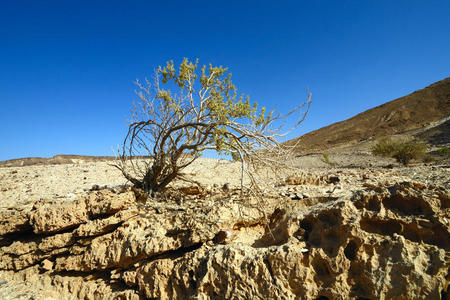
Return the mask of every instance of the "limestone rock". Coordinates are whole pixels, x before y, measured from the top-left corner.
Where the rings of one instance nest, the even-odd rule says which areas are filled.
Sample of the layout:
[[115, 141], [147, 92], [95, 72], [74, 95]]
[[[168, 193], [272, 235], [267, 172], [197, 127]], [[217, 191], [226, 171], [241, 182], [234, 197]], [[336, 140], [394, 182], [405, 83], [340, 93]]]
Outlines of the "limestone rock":
[[72, 232], [68, 232], [66, 233], [57, 234], [47, 237], [43, 238], [40, 242], [38, 246], [39, 250], [43, 252], [49, 252], [49, 251], [65, 247], [67, 247], [75, 243], [75, 240]]
[[40, 266], [42, 270], [47, 271], [51, 271], [53, 267], [53, 262], [52, 262], [47, 259], [45, 259], [45, 260], [41, 262]]
[[81, 224], [74, 232], [75, 237], [89, 237], [101, 235], [112, 231], [122, 224], [126, 220], [139, 214], [139, 212], [135, 209], [131, 209], [133, 210], [128, 210], [120, 211], [113, 215], [109, 217], [102, 219], [98, 219], [92, 220], [84, 224]]
[[130, 190], [120, 193], [116, 193], [112, 191], [108, 190], [100, 190], [89, 194], [85, 200], [86, 204], [86, 208], [91, 216], [111, 215], [132, 205], [136, 202], [135, 194]]
[[45, 233], [46, 234], [54, 233], [66, 230], [88, 221], [88, 215], [85, 202], [81, 200], [77, 200], [73, 201], [55, 201], [39, 203], [35, 203], [33, 210], [29, 213], [30, 222], [33, 228], [33, 231], [37, 234]]
[[25, 231], [32, 228], [29, 223], [28, 212], [24, 209], [9, 209], [7, 210], [0, 211], [0, 236], [2, 235], [9, 234], [17, 232]]
[[[135, 201], [135, 193], [130, 190], [118, 193], [108, 190], [91, 191], [85, 198], [37, 203], [29, 213], [1, 211], [3, 239], [0, 244], [0, 275], [7, 272], [11, 278], [34, 282], [56, 289], [63, 295], [58, 299], [223, 299], [361, 299], [438, 299], [446, 293], [450, 251], [450, 197], [446, 186], [399, 180], [391, 184], [376, 182], [370, 185], [361, 182], [350, 189], [346, 182], [350, 180], [346, 174], [339, 172], [339, 185], [327, 185], [325, 178], [316, 181], [322, 186], [315, 186], [315, 196], [293, 200], [288, 197], [280, 197], [280, 190], [265, 193], [266, 199], [224, 192], [210, 197], [192, 195], [182, 206], [169, 201], [164, 202], [149, 198], [144, 203]], [[312, 192], [304, 187], [290, 186], [286, 194]], [[12, 219], [16, 213], [18, 217], [17, 224]], [[293, 182], [307, 182], [304, 178]]]

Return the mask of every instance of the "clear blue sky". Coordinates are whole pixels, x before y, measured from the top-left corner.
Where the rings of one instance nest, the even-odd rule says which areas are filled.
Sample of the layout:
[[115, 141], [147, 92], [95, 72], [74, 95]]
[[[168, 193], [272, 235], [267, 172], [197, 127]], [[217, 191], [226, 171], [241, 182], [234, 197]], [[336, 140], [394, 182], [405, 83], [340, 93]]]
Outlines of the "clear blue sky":
[[171, 59], [180, 62], [183, 57], [230, 67], [237, 88], [262, 105], [283, 110], [304, 99], [308, 86], [313, 94], [313, 103], [308, 118], [296, 132], [296, 136], [350, 117], [365, 110], [414, 91], [450, 75], [450, 1], [362, 1], [318, 1], [145, 1], [141, 0], [103, 1], [37, 1], [0, 1], [0, 141], [0, 160], [33, 156], [49, 157], [58, 154], [109, 155], [124, 137], [131, 104], [135, 99], [133, 80], [151, 76], [157, 66]]

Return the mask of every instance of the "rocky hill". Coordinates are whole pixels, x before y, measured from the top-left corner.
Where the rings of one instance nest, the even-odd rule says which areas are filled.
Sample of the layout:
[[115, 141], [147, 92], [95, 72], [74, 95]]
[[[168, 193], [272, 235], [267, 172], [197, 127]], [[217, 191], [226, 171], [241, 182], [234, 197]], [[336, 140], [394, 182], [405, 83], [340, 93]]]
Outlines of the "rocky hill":
[[450, 116], [450, 77], [408, 95], [368, 110], [344, 121], [336, 123], [306, 134], [288, 143], [295, 143], [299, 139], [298, 153], [304, 154], [323, 151], [334, 147], [351, 144], [355, 144], [364, 140], [397, 134], [419, 129]]

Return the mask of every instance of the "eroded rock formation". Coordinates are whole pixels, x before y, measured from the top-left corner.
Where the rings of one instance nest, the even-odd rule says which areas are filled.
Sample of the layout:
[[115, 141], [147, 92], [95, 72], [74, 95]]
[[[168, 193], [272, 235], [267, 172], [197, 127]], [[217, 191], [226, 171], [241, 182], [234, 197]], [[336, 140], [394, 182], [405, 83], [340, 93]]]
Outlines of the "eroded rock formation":
[[[185, 193], [182, 205], [171, 199], [149, 199], [144, 203], [135, 200], [143, 195], [131, 190], [117, 191], [103, 190], [93, 191], [83, 199], [39, 202], [27, 209], [16, 208], [0, 211], [0, 270], [13, 278], [37, 281], [43, 288], [52, 287], [58, 296], [50, 295], [56, 299], [287, 299], [440, 299], [446, 297], [450, 247], [449, 223], [450, 199], [448, 187], [407, 182], [388, 185], [376, 184], [334, 194], [336, 182], [320, 178], [316, 182], [332, 191], [319, 197], [292, 197], [281, 188], [268, 193], [265, 205], [242, 205], [242, 197], [236, 191], [210, 190], [201, 194]], [[291, 178], [287, 181], [291, 185], [307, 183], [309, 179], [295, 180]], [[251, 202], [259, 199], [246, 199]]]

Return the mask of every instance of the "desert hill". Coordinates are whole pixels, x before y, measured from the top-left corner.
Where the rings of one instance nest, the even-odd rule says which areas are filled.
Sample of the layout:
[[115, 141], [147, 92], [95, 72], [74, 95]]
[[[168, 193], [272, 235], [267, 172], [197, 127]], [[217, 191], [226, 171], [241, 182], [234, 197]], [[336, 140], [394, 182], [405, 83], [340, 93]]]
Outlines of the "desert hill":
[[[449, 77], [408, 95], [386, 103], [363, 112], [349, 119], [327, 126], [306, 134], [287, 143], [293, 143], [299, 140], [298, 152], [304, 154], [322, 151], [342, 145], [355, 144], [364, 140], [397, 134], [426, 127], [432, 123], [447, 118], [450, 114], [450, 77]], [[440, 131], [441, 137], [446, 135]], [[441, 129], [449, 128], [444, 126]]]
[[36, 165], [63, 164], [68, 164], [84, 162], [88, 162], [107, 161], [116, 159], [112, 156], [96, 156], [74, 155], [68, 155], [58, 154], [50, 158], [36, 157], [32, 157], [12, 159], [3, 161], [0, 161], [0, 167], [15, 167]]

